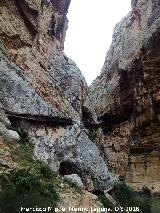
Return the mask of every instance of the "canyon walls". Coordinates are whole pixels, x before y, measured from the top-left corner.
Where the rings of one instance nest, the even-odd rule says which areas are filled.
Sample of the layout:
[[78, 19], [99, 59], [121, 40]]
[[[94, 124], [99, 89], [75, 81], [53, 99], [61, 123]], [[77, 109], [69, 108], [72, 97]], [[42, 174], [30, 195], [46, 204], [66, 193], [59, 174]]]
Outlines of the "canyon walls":
[[[34, 146], [34, 153], [37, 158], [45, 162], [55, 171], [63, 175], [76, 174], [80, 176], [86, 188], [91, 191], [108, 189], [113, 186], [117, 175], [131, 185], [138, 189], [148, 186], [153, 192], [160, 192], [160, 82], [160, 0], [132, 0], [132, 11], [115, 26], [112, 44], [107, 54], [101, 73], [88, 89], [86, 82], [81, 72], [74, 62], [66, 56], [63, 50], [68, 21], [67, 16], [70, 0], [20, 0], [0, 0], [0, 103], [1, 113], [8, 112], [21, 114], [21, 118], [17, 116], [9, 120], [14, 128], [22, 128], [27, 131]], [[6, 129], [9, 124], [5, 124], [5, 119], [0, 119], [0, 134], [5, 133], [4, 137], [14, 136], [18, 138], [17, 134]], [[32, 115], [39, 115], [38, 119], [45, 118], [42, 123], [26, 117]], [[60, 122], [62, 118], [72, 120], [71, 124]], [[52, 123], [45, 120], [56, 119]], [[99, 121], [97, 125], [97, 116]]]
[[66, 16], [70, 2], [69, 0], [64, 1], [42, 1], [38, 0], [36, 1], [26, 0], [18, 1], [12, 0], [7, 2], [2, 0], [0, 4], [0, 36], [1, 42], [7, 53], [7, 56], [9, 60], [20, 68], [22, 77], [26, 79], [31, 86], [44, 100], [50, 104], [55, 111], [60, 113], [77, 119], [81, 118], [82, 110], [87, 94], [87, 86], [85, 80], [80, 71], [73, 61], [65, 56], [63, 52], [63, 48], [68, 21]]
[[101, 152], [105, 159], [110, 170], [119, 175], [129, 183], [139, 189], [145, 186], [149, 187], [154, 192], [160, 191], [160, 175], [159, 171], [160, 159], [160, 0], [132, 0], [132, 11], [116, 25], [113, 35], [112, 44], [106, 56], [105, 62], [100, 75], [96, 79], [92, 84], [90, 88], [91, 99], [94, 104], [97, 115], [103, 125], [104, 143], [101, 144]]
[[[67, 16], [70, 0], [38, 0], [34, 1], [30, 0], [8, 0], [10, 1], [1, 0], [0, 5], [0, 99], [1, 113], [8, 112], [17, 114], [10, 120], [13, 128], [22, 128], [28, 133], [31, 140], [34, 145], [34, 153], [37, 158], [45, 162], [55, 171], [63, 175], [72, 174], [76, 173], [80, 176], [88, 190], [99, 189], [106, 189], [113, 186], [115, 178], [109, 171], [104, 160], [101, 155], [96, 143], [90, 137], [89, 130], [85, 128], [83, 122], [95, 123], [97, 118], [88, 95], [88, 88], [84, 78], [75, 63], [64, 54], [63, 49], [66, 31], [68, 23]], [[53, 121], [51, 126], [49, 122], [32, 122], [35, 120], [27, 116], [38, 115], [38, 118], [53, 119], [58, 120], [58, 125]], [[65, 123], [61, 125], [61, 118], [72, 119], [72, 125]], [[2, 124], [1, 134], [6, 131], [4, 124]]]

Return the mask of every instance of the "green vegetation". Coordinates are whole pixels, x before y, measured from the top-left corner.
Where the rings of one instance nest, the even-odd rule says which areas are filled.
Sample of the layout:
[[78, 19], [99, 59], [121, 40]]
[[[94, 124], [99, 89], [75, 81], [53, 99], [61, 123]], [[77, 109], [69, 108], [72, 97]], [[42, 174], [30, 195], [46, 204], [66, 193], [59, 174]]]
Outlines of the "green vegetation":
[[155, 197], [155, 199], [153, 196], [152, 201], [152, 213], [159, 213], [160, 211], [160, 197], [158, 198]]
[[145, 189], [145, 193], [147, 190], [147, 197], [146, 194], [140, 194], [136, 192], [128, 186], [123, 182], [120, 183], [117, 183], [115, 186], [115, 198], [116, 200], [120, 205], [124, 207], [135, 206], [140, 208], [140, 213], [152, 213], [151, 209], [152, 203], [151, 198], [152, 197], [148, 196], [149, 190]]
[[48, 129], [45, 125], [45, 133], [48, 135], [49, 134]]
[[77, 193], [81, 194], [82, 193], [82, 189], [77, 186], [77, 184], [65, 179], [64, 178], [63, 183], [73, 190]]
[[33, 151], [32, 144], [31, 144], [28, 142], [23, 143], [23, 142], [19, 141], [21, 142], [13, 143], [7, 143], [7, 145], [9, 148], [13, 161], [18, 163], [20, 167], [25, 168], [33, 168], [37, 167], [37, 162], [34, 157], [33, 155]]
[[[143, 213], [159, 213], [160, 211], [160, 198], [155, 198], [151, 196], [151, 192], [150, 191], [147, 187], [143, 187], [141, 192], [137, 192], [132, 189], [127, 185], [123, 182], [121, 182], [115, 184], [114, 191], [112, 192], [112, 196], [117, 202], [117, 207], [120, 206], [124, 208], [122, 209], [127, 209], [127, 207], [139, 207], [140, 211], [138, 212]], [[113, 213], [115, 212], [114, 209], [113, 204], [111, 204], [109, 200], [104, 196], [106, 195], [98, 195], [98, 197], [101, 202], [105, 208], [111, 208]]]
[[39, 167], [39, 172], [42, 177], [47, 179], [50, 180], [54, 177], [55, 177], [55, 174], [47, 165], [40, 161], [36, 161], [36, 166]]
[[25, 208], [29, 207], [31, 208], [36, 206], [45, 208], [46, 207], [55, 207], [58, 200], [59, 200], [58, 191], [58, 182], [60, 178], [52, 171], [50, 169], [46, 164], [34, 158], [33, 153], [32, 146], [29, 142], [27, 134], [21, 131], [21, 141], [18, 143], [6, 143], [8, 146], [13, 160], [19, 164], [19, 169], [12, 172], [8, 175], [2, 175], [0, 178], [0, 184], [1, 188], [0, 197], [0, 212], [7, 213], [11, 213], [9, 212], [15, 213], [20, 212], [20, 208], [21, 206]]
[[71, 190], [76, 192], [80, 192], [79, 190], [68, 182], [62, 179], [59, 175], [54, 173], [45, 163], [38, 160], [34, 157], [33, 150], [33, 146], [30, 142], [28, 134], [23, 130], [17, 130], [21, 140], [18, 142], [11, 143], [6, 141], [4, 142], [8, 150], [11, 155], [12, 160], [18, 164], [17, 169], [12, 171], [8, 174], [0, 174], [0, 213], [17, 213], [21, 212], [19, 207], [27, 208], [31, 208], [40, 207], [44, 208], [47, 207], [51, 207], [54, 209], [57, 205], [57, 203], [60, 199], [59, 194], [61, 190], [60, 185], [62, 182], [64, 186], [63, 190]]
[[0, 202], [1, 204], [0, 208], [0, 212], [6, 213], [15, 212], [15, 213], [20, 212], [20, 208], [23, 207], [28, 207], [32, 208], [36, 206], [43, 207], [49, 207], [47, 206], [53, 207], [53, 210], [56, 206], [56, 203], [59, 199], [58, 193], [57, 193], [55, 185], [51, 182], [48, 182], [44, 181], [37, 175], [31, 171], [23, 169], [22, 170], [18, 170], [11, 173], [9, 179], [4, 183], [3, 181], [3, 185], [2, 190], [0, 193]]
[[105, 195], [100, 195], [102, 194], [98, 195], [98, 198], [105, 208], [111, 208], [112, 210], [113, 207], [109, 200], [107, 199]]
[[25, 144], [29, 142], [29, 136], [27, 132], [22, 129], [20, 129], [17, 131], [20, 137], [20, 142]]
[[[46, 164], [36, 159], [33, 154], [33, 148], [31, 143], [30, 143], [28, 134], [23, 130], [19, 130], [18, 132], [21, 138], [20, 142], [12, 143], [5, 143], [9, 147], [9, 151], [14, 162], [19, 163], [18, 169], [14, 170], [9, 174], [4, 174], [0, 176], [0, 213], [19, 213], [21, 206], [25, 208], [29, 207], [31, 208], [36, 206], [45, 208], [46, 207], [56, 207], [57, 203], [59, 200], [59, 194], [60, 190], [73, 190], [81, 194], [81, 190], [71, 183], [63, 179], [52, 171]], [[129, 187], [123, 182], [115, 184], [115, 189], [112, 195], [119, 205], [125, 207], [131, 206], [135, 206], [140, 207], [140, 213], [160, 213], [160, 198], [152, 198], [150, 190], [146, 187], [143, 188], [141, 193], [136, 192]], [[104, 206], [105, 207], [112, 208], [112, 205], [108, 199], [103, 195], [98, 195], [99, 199]], [[62, 182], [64, 186], [62, 189], [58, 187]], [[93, 132], [92, 139], [94, 139], [96, 133]]]

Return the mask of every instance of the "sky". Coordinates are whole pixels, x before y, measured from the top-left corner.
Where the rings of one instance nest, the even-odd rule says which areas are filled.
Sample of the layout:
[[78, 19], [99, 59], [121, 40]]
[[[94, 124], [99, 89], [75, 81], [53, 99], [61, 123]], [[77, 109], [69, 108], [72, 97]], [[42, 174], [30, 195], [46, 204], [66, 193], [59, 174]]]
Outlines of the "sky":
[[111, 44], [113, 30], [115, 26], [131, 9], [131, 0], [71, 0], [71, 3], [68, 14], [67, 16], [69, 20], [68, 29], [66, 35], [64, 50], [67, 56], [73, 60], [74, 60], [77, 65], [80, 69], [84, 76], [86, 80], [88, 85], [99, 75], [104, 63], [106, 54]]

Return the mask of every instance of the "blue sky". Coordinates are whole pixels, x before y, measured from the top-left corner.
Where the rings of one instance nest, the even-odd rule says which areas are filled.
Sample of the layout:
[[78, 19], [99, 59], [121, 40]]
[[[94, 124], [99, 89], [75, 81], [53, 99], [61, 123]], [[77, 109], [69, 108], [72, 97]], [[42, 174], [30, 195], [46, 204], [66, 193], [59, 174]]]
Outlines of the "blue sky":
[[131, 9], [131, 0], [85, 0], [72, 0], [68, 14], [69, 24], [66, 36], [65, 45], [65, 52], [67, 56], [73, 59], [81, 70], [86, 79], [88, 85], [99, 75], [105, 59], [106, 54], [110, 46], [112, 40], [112, 36], [113, 30], [115, 26]]

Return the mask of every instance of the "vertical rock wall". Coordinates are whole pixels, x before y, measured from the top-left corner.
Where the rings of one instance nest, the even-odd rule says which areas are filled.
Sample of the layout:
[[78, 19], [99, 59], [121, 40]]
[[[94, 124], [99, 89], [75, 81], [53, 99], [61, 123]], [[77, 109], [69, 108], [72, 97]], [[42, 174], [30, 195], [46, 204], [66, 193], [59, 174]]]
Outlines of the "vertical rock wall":
[[96, 116], [88, 95], [88, 89], [85, 80], [76, 64], [64, 54], [63, 49], [65, 37], [68, 21], [66, 16], [70, 2], [70, 0], [7, 0], [1, 0], [0, 3], [0, 94], [0, 106], [14, 113], [19, 113], [54, 116], [58, 119], [60, 117], [65, 117], [73, 119], [73, 126], [63, 125], [55, 125], [53, 121], [52, 127], [47, 123], [38, 123], [26, 122], [22, 119], [16, 118], [12, 119], [12, 125], [25, 129], [27, 131], [34, 146], [34, 153], [37, 158], [47, 163], [54, 171], [59, 172], [63, 175], [76, 173], [81, 177], [88, 190], [99, 189], [106, 189], [113, 185], [115, 178], [109, 171], [103, 158], [102, 157], [98, 148], [93, 140], [89, 138], [89, 131], [83, 127], [82, 121], [96, 122]]
[[[0, 39], [9, 61], [18, 66], [21, 70], [20, 72], [24, 79], [27, 80], [34, 90], [48, 103], [55, 109], [55, 111], [63, 113], [65, 116], [69, 116], [77, 119], [81, 118], [82, 112], [82, 105], [87, 97], [87, 85], [84, 78], [75, 63], [71, 59], [67, 58], [63, 52], [63, 48], [68, 22], [66, 15], [67, 15], [70, 0], [55, 1], [35, 0], [37, 1], [25, 0], [20, 1], [12, 0], [6, 1], [2, 0], [0, 3]], [[89, 110], [93, 112], [90, 103]], [[82, 98], [82, 90], [83, 92], [83, 101]]]
[[160, 1], [156, 0], [137, 0], [132, 2], [132, 10], [121, 22], [117, 24], [114, 30], [112, 44], [106, 56], [105, 62], [100, 75], [93, 83], [90, 88], [91, 99], [95, 106], [96, 112], [99, 118], [103, 123], [103, 131], [105, 140], [103, 146], [103, 152], [106, 160], [111, 171], [122, 176], [128, 182], [136, 187], [142, 187], [145, 185], [149, 186], [153, 191], [160, 191], [160, 182], [159, 166], [160, 162], [160, 110], [160, 34]]

